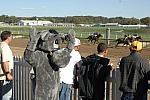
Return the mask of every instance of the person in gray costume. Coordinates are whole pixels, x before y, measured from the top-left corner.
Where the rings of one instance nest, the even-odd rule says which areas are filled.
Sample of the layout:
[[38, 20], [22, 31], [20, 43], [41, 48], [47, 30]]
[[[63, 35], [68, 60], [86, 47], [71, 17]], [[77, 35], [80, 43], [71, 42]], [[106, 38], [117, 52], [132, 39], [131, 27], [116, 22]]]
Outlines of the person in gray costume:
[[24, 54], [24, 58], [32, 67], [36, 69], [36, 82], [35, 95], [34, 99], [37, 100], [58, 100], [58, 96], [59, 80], [59, 68], [65, 67], [69, 62], [70, 58], [70, 52], [72, 51], [74, 44], [75, 38], [75, 34], [74, 30], [69, 30], [68, 34], [69, 36], [69, 40], [67, 46], [64, 48], [59, 48], [60, 41], [60, 37], [56, 30], [46, 30], [39, 32], [37, 32], [35, 28], [29, 32], [30, 36], [30, 40], [25, 50]]

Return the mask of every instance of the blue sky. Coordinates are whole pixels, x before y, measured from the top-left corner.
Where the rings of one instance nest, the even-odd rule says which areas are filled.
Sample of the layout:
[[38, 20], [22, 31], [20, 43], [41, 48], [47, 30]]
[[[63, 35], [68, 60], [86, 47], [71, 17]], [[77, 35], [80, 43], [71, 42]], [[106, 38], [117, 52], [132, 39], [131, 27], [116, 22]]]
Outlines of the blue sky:
[[95, 16], [112, 17], [120, 17], [118, 16], [127, 17], [132, 17], [139, 18], [150, 17], [150, 0], [1, 0], [0, 7], [0, 15], [4, 15], [3, 14], [11, 16], [53, 16], [57, 17], [58, 16], [87, 16], [85, 15]]

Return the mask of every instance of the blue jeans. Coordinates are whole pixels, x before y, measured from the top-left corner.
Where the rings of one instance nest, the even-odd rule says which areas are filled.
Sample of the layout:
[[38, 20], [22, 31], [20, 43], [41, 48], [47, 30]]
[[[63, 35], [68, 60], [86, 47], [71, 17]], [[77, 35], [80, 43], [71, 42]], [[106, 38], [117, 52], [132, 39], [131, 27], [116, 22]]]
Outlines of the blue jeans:
[[124, 93], [121, 98], [121, 100], [147, 100], [147, 93], [142, 94], [144, 95], [138, 96], [140, 95], [136, 96], [132, 93]]
[[59, 98], [59, 100], [71, 100], [72, 94], [72, 84], [65, 84], [63, 81], [60, 85]]
[[2, 91], [4, 80], [0, 80], [0, 100], [2, 100]]
[[3, 100], [12, 100], [12, 93], [13, 81], [4, 81], [3, 85], [0, 86], [1, 90], [0, 88], [1, 95], [0, 100], [2, 99]]
[[121, 96], [121, 100], [134, 100], [134, 94], [132, 93], [123, 93], [122, 98]]

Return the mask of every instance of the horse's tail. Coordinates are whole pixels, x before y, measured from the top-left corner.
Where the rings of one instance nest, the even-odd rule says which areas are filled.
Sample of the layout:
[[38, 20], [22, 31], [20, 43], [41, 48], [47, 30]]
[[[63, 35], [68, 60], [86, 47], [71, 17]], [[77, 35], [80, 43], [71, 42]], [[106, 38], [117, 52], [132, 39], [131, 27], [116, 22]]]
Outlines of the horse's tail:
[[89, 36], [86, 38], [84, 39], [91, 39], [93, 37]]
[[117, 42], [121, 39], [115, 39], [112, 41]]
[[83, 38], [85, 39], [89, 39], [89, 37], [85, 37], [87, 38]]

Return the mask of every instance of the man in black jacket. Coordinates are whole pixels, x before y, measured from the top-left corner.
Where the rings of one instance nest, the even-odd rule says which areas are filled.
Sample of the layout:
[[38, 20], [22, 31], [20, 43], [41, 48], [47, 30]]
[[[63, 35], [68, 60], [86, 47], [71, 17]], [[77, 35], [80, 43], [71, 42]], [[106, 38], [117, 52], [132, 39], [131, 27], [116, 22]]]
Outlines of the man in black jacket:
[[108, 49], [106, 44], [102, 43], [100, 43], [97, 47], [98, 54], [95, 54], [87, 56], [86, 58], [81, 60], [79, 63], [79, 94], [81, 96], [82, 100], [104, 100], [105, 95], [105, 85], [106, 77], [109, 76], [110, 70], [113, 68], [109, 65], [109, 59], [107, 58], [106, 57], [108, 53]]
[[148, 100], [146, 99], [147, 95], [146, 95], [147, 93], [147, 86], [148, 88], [147, 80], [148, 76], [147, 74], [150, 70], [150, 66], [148, 62], [149, 61], [145, 59], [140, 56], [140, 53], [142, 49], [142, 43], [138, 41], [134, 41], [131, 45], [130, 48], [130, 52], [131, 52], [129, 56], [125, 57], [122, 58], [119, 66], [120, 67], [121, 77], [121, 81], [120, 88], [119, 88], [123, 93], [121, 100]]

